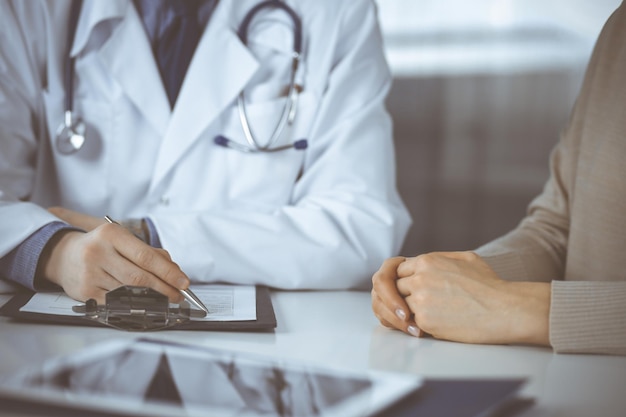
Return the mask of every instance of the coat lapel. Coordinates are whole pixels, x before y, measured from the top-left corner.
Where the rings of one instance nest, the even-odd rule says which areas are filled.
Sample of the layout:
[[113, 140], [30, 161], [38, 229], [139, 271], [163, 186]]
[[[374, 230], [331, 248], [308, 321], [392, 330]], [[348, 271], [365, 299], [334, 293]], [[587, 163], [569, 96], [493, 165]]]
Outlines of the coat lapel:
[[162, 143], [151, 186], [152, 191], [180, 158], [210, 124], [236, 97], [259, 67], [258, 62], [238, 37], [235, 31], [240, 17], [233, 10], [238, 2], [219, 2], [199, 42], [186, 75]]
[[[127, 96], [135, 105], [140, 113], [146, 118], [160, 136], [165, 135], [170, 117], [170, 107], [152, 51], [140, 17], [130, 2], [126, 2], [127, 10], [124, 17], [106, 42], [99, 51], [102, 61], [119, 83]], [[99, 1], [98, 3], [105, 3], [109, 1]]]
[[103, 20], [119, 19], [109, 37], [97, 52], [103, 64], [122, 87], [124, 92], [154, 129], [162, 140], [151, 183], [150, 190], [154, 189], [203, 132], [237, 96], [260, 66], [257, 60], [238, 37], [236, 31], [243, 17], [240, 12], [248, 10], [257, 0], [219, 2], [198, 44], [177, 99], [175, 107], [172, 111], [141, 19], [129, 0], [85, 0], [81, 13], [71, 53], [76, 56], [88, 42], [91, 31]]

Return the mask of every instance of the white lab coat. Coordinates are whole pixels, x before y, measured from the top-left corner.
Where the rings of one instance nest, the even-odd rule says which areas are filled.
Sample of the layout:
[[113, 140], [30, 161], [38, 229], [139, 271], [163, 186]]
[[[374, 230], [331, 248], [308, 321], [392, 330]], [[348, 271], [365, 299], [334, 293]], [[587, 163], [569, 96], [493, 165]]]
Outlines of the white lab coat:
[[140, 17], [129, 0], [85, 1], [70, 54], [76, 57], [74, 110], [88, 125], [86, 144], [76, 155], [61, 155], [54, 146], [55, 132], [63, 119], [64, 103], [63, 75], [69, 8], [69, 0], [0, 1], [0, 257], [48, 222], [58, 220], [44, 209], [55, 204], [96, 216], [108, 214], [117, 219], [149, 217], [156, 227], [163, 246], [194, 282], [222, 281], [249, 284], [262, 284], [285, 289], [323, 289], [364, 287], [383, 259], [397, 252], [411, 221], [396, 191], [390, 118], [383, 106], [391, 78], [384, 59], [374, 3], [366, 0], [287, 1], [303, 20], [303, 67], [297, 76], [304, 89], [299, 98], [296, 122], [281, 137], [280, 144], [306, 137], [309, 149], [250, 155], [217, 146], [212, 141], [218, 133], [245, 144], [235, 99], [245, 86], [251, 125], [258, 138], [268, 138], [284, 103], [292, 46], [291, 21], [279, 10], [259, 16], [251, 31], [247, 48], [235, 33], [246, 12], [260, 0], [221, 0], [199, 42], [174, 109], [170, 108]]

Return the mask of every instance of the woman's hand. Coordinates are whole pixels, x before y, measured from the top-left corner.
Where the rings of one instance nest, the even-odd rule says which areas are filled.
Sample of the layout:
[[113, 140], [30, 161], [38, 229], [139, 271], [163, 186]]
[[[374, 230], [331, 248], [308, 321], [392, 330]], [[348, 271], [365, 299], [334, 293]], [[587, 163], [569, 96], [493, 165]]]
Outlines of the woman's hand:
[[[550, 300], [550, 285], [545, 283], [511, 282], [501, 280], [491, 268], [477, 255], [471, 252], [442, 252], [423, 255], [400, 262], [387, 262], [374, 277], [373, 307], [382, 324], [393, 327], [417, 336], [417, 328], [437, 338], [468, 343], [528, 343], [549, 345], [548, 324]], [[394, 314], [403, 307], [402, 299], [410, 311], [402, 321], [402, 313]]]
[[405, 262], [408, 258], [400, 257], [395, 257], [386, 260], [372, 278], [373, 285], [372, 294], [372, 308], [376, 316], [384, 326], [401, 330], [416, 336], [421, 336], [420, 330], [412, 319], [412, 313], [404, 298], [398, 291], [396, 284], [398, 278], [397, 271], [399, 265]]
[[104, 304], [106, 292], [124, 285], [142, 286], [149, 287], [167, 296], [173, 302], [180, 302], [183, 298], [177, 289], [187, 289], [190, 280], [172, 260], [165, 250], [153, 248], [136, 237], [122, 226], [105, 222], [86, 233], [75, 231], [62, 231], [50, 241], [43, 253], [37, 270], [45, 278], [61, 286], [70, 297], [83, 302], [91, 297]]

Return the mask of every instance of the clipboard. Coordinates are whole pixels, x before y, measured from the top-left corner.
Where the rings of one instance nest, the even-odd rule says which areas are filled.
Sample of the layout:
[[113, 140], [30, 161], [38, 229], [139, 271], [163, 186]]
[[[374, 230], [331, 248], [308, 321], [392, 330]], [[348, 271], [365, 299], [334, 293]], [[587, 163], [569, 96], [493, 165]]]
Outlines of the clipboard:
[[[256, 320], [236, 321], [205, 321], [191, 320], [163, 330], [194, 330], [217, 331], [273, 331], [277, 325], [269, 288], [262, 286], [256, 286]], [[0, 316], [8, 317], [18, 321], [64, 325], [69, 325], [110, 328], [105, 325], [85, 317], [60, 315], [20, 311], [21, 307], [25, 305], [35, 293], [30, 291], [17, 292], [13, 297], [0, 308]]]

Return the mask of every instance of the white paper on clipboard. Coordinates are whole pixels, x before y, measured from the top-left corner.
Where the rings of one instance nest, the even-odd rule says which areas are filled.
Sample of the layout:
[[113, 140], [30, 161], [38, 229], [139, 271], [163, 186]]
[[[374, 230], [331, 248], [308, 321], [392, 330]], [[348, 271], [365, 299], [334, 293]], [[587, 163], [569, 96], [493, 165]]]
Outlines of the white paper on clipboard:
[[[211, 284], [209, 285], [192, 285], [190, 288], [202, 301], [208, 307], [210, 314], [203, 318], [194, 318], [194, 321], [249, 321], [257, 319], [256, 310], [256, 286], [224, 285]], [[84, 314], [72, 312], [72, 307], [80, 303], [62, 292], [36, 293], [31, 298], [19, 311], [45, 314], [71, 316], [80, 316]]]

